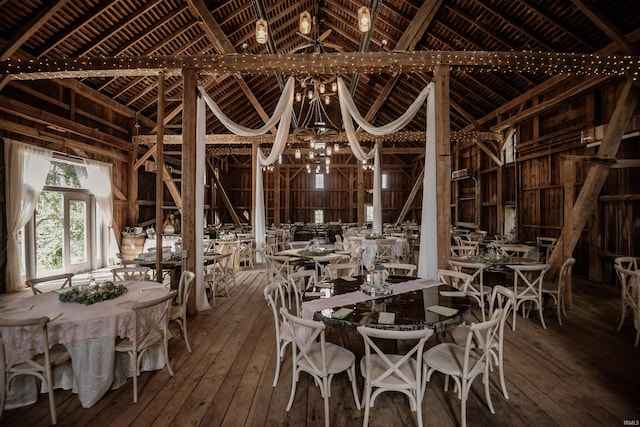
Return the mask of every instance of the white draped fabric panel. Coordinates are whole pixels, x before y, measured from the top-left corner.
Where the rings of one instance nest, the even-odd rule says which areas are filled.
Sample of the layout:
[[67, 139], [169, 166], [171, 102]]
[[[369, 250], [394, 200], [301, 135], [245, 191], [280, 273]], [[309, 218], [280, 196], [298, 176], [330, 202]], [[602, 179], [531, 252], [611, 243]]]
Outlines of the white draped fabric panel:
[[[266, 166], [275, 162], [285, 148], [289, 130], [295, 85], [295, 79], [290, 77], [273, 114], [263, 127], [256, 129], [250, 129], [232, 122], [209, 96], [203, 88], [199, 86], [199, 91], [207, 104], [225, 127], [237, 135], [246, 136], [255, 136], [264, 134], [279, 121], [279, 125], [273, 147], [268, 157], [265, 157], [259, 149], [256, 161], [257, 174], [256, 179], [256, 205], [254, 211], [254, 230], [256, 249], [263, 248], [265, 235], [265, 218], [263, 184], [261, 166]], [[376, 128], [366, 121], [359, 112], [342, 79], [338, 76], [338, 93], [345, 132], [352, 151], [359, 161], [374, 159], [374, 232], [382, 234], [381, 179], [380, 157], [376, 145], [368, 152], [364, 151], [358, 140], [353, 120], [369, 134], [380, 136], [399, 131], [410, 122], [427, 98], [433, 103], [433, 96], [429, 96], [434, 86], [433, 82], [426, 86], [404, 114], [392, 122]], [[425, 183], [423, 191], [423, 209], [422, 234], [421, 243], [419, 270], [420, 277], [436, 277], [432, 265], [437, 265], [437, 216], [435, 190], [435, 117], [433, 105], [427, 107], [427, 152], [429, 173], [425, 172]], [[428, 242], [432, 243], [429, 250], [423, 250], [422, 244]], [[431, 210], [435, 210], [436, 215], [432, 216]], [[427, 175], [431, 179], [427, 183]]]
[[[418, 276], [422, 278], [433, 279], [437, 279], [438, 259], [437, 253], [438, 243], [437, 188], [436, 159], [435, 110], [435, 96], [431, 93], [427, 101], [425, 160], [423, 184], [423, 194], [418, 269]], [[429, 87], [435, 84], [430, 82]]]
[[90, 189], [95, 196], [99, 211], [107, 228], [107, 252], [106, 257], [107, 261], [107, 265], [114, 265], [116, 262], [116, 256], [119, 250], [116, 236], [113, 227], [113, 202], [112, 179], [112, 165], [107, 163], [100, 162], [88, 159], [84, 159], [85, 166], [87, 171], [87, 177], [82, 180], [82, 186], [87, 189]]
[[[206, 112], [205, 97], [199, 96], [197, 102], [197, 117], [196, 140], [196, 181], [195, 208], [197, 213], [195, 217], [195, 242], [202, 242], [204, 238], [204, 187], [206, 152]], [[204, 267], [203, 252], [200, 250], [195, 250], [195, 264], [196, 268], [194, 272], [196, 277], [195, 284], [196, 308], [198, 311], [211, 309], [206, 293], [203, 279]], [[200, 244], [196, 243], [196, 249]]]
[[48, 173], [53, 151], [11, 140], [5, 139], [5, 163], [12, 166], [6, 168], [6, 187], [5, 191], [7, 210], [7, 229], [8, 233], [7, 252], [6, 288], [7, 292], [15, 292], [24, 290], [25, 284], [22, 279], [21, 265], [20, 261], [21, 257], [18, 240], [18, 233], [32, 217], [39, 197], [45, 184]]
[[[380, 136], [399, 131], [407, 125], [417, 113], [434, 86], [433, 82], [426, 86], [403, 115], [397, 119], [385, 125], [377, 127], [373, 126], [362, 117], [355, 104], [342, 78], [337, 77], [339, 102], [346, 135], [352, 151], [358, 160], [362, 161], [370, 159], [374, 156], [374, 195], [373, 199], [374, 211], [373, 231], [377, 234], [382, 234], [381, 177], [380, 159], [378, 154], [377, 145], [367, 153], [365, 153], [359, 142], [352, 119], [356, 121], [360, 127], [370, 134]], [[432, 131], [427, 124], [427, 132]]]
[[254, 209], [253, 227], [255, 242], [257, 251], [263, 247], [265, 239], [265, 215], [262, 174], [261, 166], [265, 166], [275, 163], [286, 146], [291, 120], [295, 86], [295, 81], [294, 77], [289, 77], [279, 101], [273, 114], [263, 127], [256, 129], [250, 129], [239, 125], [229, 119], [209, 96], [203, 88], [199, 85], [199, 91], [207, 104], [224, 126], [235, 134], [248, 137], [261, 135], [267, 133], [277, 122], [281, 122], [277, 129], [275, 140], [269, 156], [265, 157], [259, 148], [256, 163], [256, 205]]

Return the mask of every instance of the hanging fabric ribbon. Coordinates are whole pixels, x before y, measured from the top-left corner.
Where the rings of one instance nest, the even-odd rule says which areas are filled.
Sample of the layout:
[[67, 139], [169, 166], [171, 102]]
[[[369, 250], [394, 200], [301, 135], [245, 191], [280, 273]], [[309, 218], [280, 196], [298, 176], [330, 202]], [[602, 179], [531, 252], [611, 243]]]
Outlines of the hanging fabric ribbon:
[[407, 125], [413, 118], [427, 98], [433, 87], [433, 83], [431, 83], [424, 88], [405, 113], [400, 117], [392, 122], [382, 126], [378, 127], [373, 126], [362, 117], [355, 104], [342, 78], [338, 76], [338, 93], [341, 112], [346, 135], [353, 153], [359, 161], [365, 161], [374, 158], [374, 195], [373, 199], [374, 209], [373, 232], [376, 234], [382, 234], [381, 177], [380, 157], [378, 153], [377, 144], [367, 153], [363, 149], [359, 142], [355, 128], [353, 124], [354, 119], [360, 127], [370, 134], [380, 136], [399, 131]]
[[279, 122], [274, 142], [269, 156], [264, 156], [259, 147], [256, 162], [256, 176], [255, 201], [253, 227], [256, 249], [260, 250], [263, 246], [265, 241], [265, 214], [262, 173], [261, 166], [268, 166], [276, 161], [286, 146], [289, 133], [292, 114], [295, 85], [294, 77], [289, 77], [282, 94], [270, 119], [260, 129], [252, 129], [241, 126], [229, 119], [200, 85], [198, 88], [204, 100], [212, 111], [225, 127], [235, 134], [242, 136], [258, 136], [266, 133]]

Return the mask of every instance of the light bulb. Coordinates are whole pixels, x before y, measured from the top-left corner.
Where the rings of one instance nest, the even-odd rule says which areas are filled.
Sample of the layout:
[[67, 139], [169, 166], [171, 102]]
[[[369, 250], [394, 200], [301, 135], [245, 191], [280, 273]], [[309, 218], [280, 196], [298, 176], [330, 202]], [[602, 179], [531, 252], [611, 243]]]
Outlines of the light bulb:
[[296, 159], [300, 159], [301, 157], [301, 153], [299, 149], [296, 149], [295, 152], [295, 157]]
[[302, 98], [302, 96], [300, 92], [297, 92], [295, 96], [296, 102], [301, 102]]
[[259, 19], [256, 23], [256, 41], [260, 44], [265, 44], [267, 41], [267, 36], [268, 32], [267, 21], [263, 19]]
[[337, 92], [337, 83], [335, 82], [333, 82], [331, 86], [332, 93], [333, 92]]
[[371, 23], [370, 12], [367, 6], [361, 6], [358, 11], [358, 24], [360, 32], [366, 33], [365, 32], [369, 31]]
[[327, 94], [325, 97], [325, 104], [328, 105], [330, 104], [330, 98]]
[[311, 33], [312, 24], [311, 19], [311, 15], [306, 11], [301, 13], [299, 21], [299, 30], [301, 34], [307, 35]]
[[319, 92], [322, 94], [324, 94], [326, 90], [326, 87], [324, 83], [321, 83], [319, 86]]
[[340, 147], [338, 143], [335, 143], [334, 146], [334, 152], [339, 152], [339, 149]]

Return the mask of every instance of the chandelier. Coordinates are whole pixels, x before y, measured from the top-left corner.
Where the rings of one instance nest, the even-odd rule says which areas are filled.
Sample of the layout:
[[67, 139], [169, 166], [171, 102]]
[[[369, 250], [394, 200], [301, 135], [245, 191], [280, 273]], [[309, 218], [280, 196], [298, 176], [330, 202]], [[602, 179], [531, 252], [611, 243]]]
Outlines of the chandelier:
[[298, 117], [304, 117], [299, 125], [293, 132], [293, 136], [300, 141], [307, 141], [312, 144], [316, 142], [329, 140], [335, 138], [339, 132], [338, 128], [329, 117], [325, 109], [325, 105], [329, 105], [332, 97], [337, 96], [337, 84], [334, 76], [325, 77], [314, 75], [316, 76], [307, 76], [300, 79], [300, 85], [301, 91], [295, 93], [295, 100], [300, 103], [299, 113]]

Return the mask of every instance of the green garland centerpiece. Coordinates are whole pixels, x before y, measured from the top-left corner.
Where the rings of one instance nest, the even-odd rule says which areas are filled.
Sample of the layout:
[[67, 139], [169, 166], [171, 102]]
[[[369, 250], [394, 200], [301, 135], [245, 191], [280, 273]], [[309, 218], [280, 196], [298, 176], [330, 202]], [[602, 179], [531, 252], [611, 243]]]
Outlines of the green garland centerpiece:
[[88, 305], [116, 298], [127, 292], [127, 287], [121, 283], [117, 285], [111, 281], [106, 281], [100, 286], [87, 287], [83, 286], [75, 287], [59, 295], [59, 300], [64, 303], [70, 302]]

